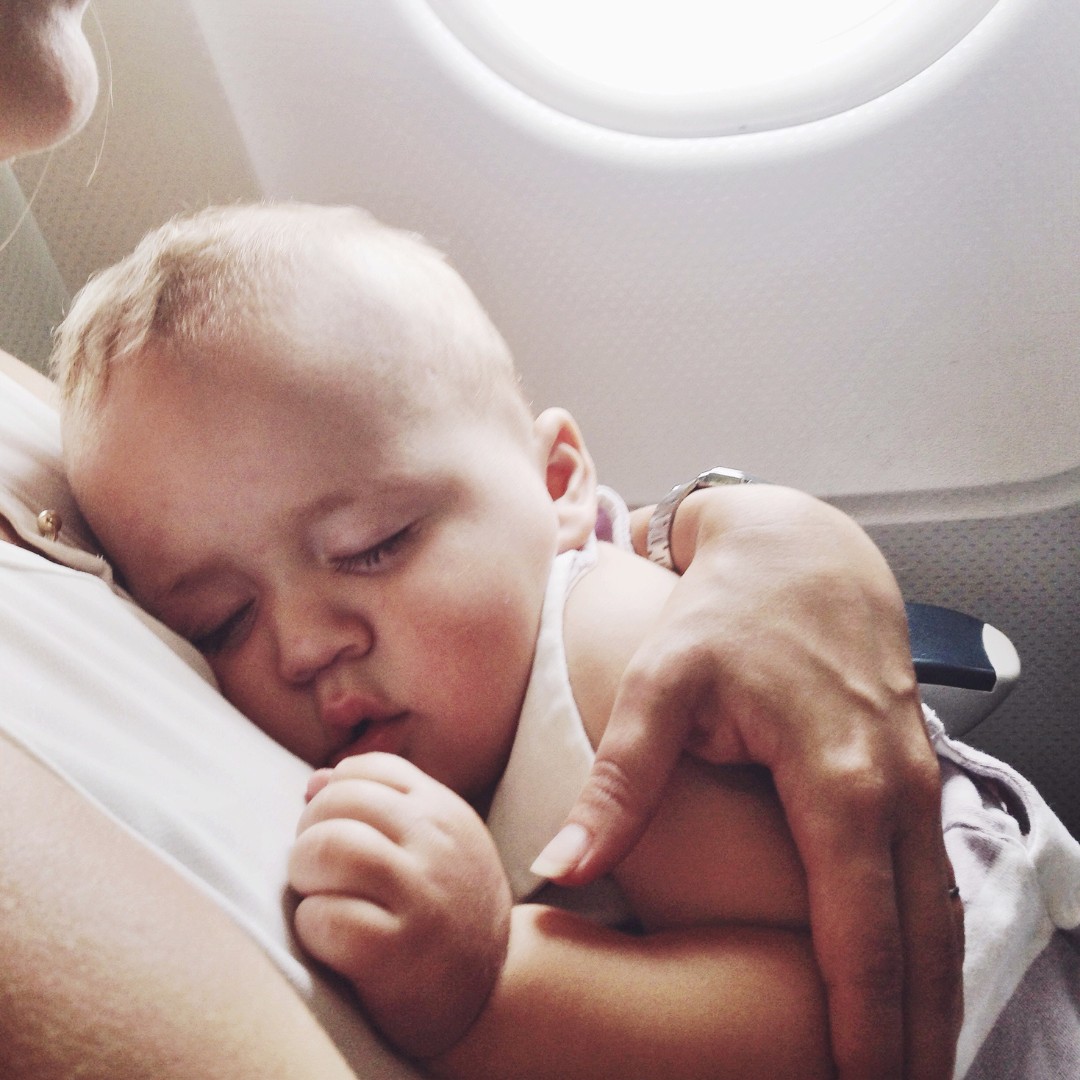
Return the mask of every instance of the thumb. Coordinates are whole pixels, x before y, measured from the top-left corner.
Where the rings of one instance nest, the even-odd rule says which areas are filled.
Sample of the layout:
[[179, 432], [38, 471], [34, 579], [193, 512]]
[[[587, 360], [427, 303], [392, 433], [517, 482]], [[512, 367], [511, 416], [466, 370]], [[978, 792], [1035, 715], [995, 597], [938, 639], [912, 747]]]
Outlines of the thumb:
[[655, 811], [663, 791], [686, 742], [690, 724], [689, 712], [669, 712], [661, 718], [660, 701], [638, 690], [626, 692], [621, 688], [614, 704], [611, 718], [600, 742], [591, 774], [561, 830], [539, 855], [532, 867], [533, 873], [565, 885], [585, 885], [608, 873], [637, 842]]

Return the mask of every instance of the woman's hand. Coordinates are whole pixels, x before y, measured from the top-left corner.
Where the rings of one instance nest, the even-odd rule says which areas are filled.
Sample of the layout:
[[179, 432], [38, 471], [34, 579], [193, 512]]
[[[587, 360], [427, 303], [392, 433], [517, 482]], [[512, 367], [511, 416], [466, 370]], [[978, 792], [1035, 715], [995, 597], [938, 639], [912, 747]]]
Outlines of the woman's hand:
[[389, 1041], [411, 1057], [423, 1059], [448, 1050], [461, 1038], [482, 1010], [501, 971], [508, 945], [511, 893], [486, 826], [467, 803], [403, 759], [374, 752], [352, 758], [315, 775], [290, 862], [290, 883], [303, 897], [294, 916], [297, 935], [307, 952], [351, 981], [367, 1013]]
[[[682, 503], [671, 543], [676, 566], [688, 566], [658, 625], [628, 666], [590, 780], [563, 830], [541, 858], [543, 872], [565, 884], [585, 883], [608, 871], [635, 842], [652, 813], [675, 760], [684, 749], [709, 762], [756, 762], [770, 767], [808, 877], [814, 948], [828, 991], [833, 1054], [843, 1078], [949, 1077], [961, 1016], [962, 908], [946, 897], [953, 880], [941, 837], [939, 769], [924, 732], [901, 598], [892, 574], [868, 536], [845, 515], [797, 491], [751, 485], [696, 492]], [[637, 520], [635, 541], [640, 551], [643, 522]]]

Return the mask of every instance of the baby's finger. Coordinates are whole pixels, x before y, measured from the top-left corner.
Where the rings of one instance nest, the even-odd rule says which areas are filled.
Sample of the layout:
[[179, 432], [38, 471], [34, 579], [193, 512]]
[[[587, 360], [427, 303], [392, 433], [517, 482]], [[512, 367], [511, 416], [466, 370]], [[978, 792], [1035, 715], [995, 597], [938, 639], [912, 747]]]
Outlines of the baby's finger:
[[331, 782], [350, 779], [365, 779], [381, 783], [403, 792], [408, 792], [423, 784], [433, 782], [424, 772], [401, 756], [380, 752], [370, 752], [345, 758], [331, 770]]
[[294, 926], [299, 940], [304, 949], [316, 959], [358, 984], [378, 970], [386, 942], [392, 939], [398, 924], [398, 918], [379, 905], [357, 897], [320, 894], [304, 898], [298, 906], [294, 918]]
[[410, 886], [413, 865], [399, 846], [371, 826], [354, 820], [336, 818], [314, 824], [299, 836], [290, 854], [288, 874], [290, 886], [304, 896], [322, 893], [346, 894], [387, 906], [397, 903]]
[[366, 779], [343, 778], [327, 783], [310, 801], [298, 820], [297, 835], [316, 824], [338, 818], [364, 823], [380, 832], [395, 843], [400, 843], [408, 831], [422, 821], [424, 816], [424, 802], [409, 793]]

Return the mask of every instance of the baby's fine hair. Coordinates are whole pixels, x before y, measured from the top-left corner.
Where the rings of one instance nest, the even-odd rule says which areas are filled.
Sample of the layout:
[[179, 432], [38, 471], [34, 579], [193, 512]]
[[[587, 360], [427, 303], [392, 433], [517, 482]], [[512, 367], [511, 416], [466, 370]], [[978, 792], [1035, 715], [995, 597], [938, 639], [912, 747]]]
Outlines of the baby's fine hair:
[[363, 308], [373, 340], [357, 344], [381, 356], [409, 350], [421, 353], [429, 369], [449, 369], [469, 395], [481, 403], [497, 387], [508, 387], [524, 408], [514, 363], [505, 342], [467, 286], [440, 253], [415, 234], [388, 227], [360, 208], [265, 202], [212, 208], [174, 219], [146, 236], [128, 257], [93, 276], [77, 296], [56, 334], [51, 364], [66, 420], [85, 428], [105, 397], [111, 370], [142, 355], [148, 346], [164, 346], [169, 356], [187, 362], [212, 346], [275, 326], [283, 297], [300, 293], [307, 273], [327, 264], [340, 267], [347, 280], [358, 282], [349, 302]]

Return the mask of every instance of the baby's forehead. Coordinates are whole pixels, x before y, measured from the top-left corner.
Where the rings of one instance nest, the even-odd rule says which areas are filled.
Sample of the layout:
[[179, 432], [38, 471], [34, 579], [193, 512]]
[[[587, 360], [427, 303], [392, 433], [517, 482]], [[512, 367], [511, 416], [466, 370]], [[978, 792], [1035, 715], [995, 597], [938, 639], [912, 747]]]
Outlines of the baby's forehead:
[[470, 370], [470, 357], [456, 355], [449, 341], [414, 332], [408, 320], [389, 316], [374, 319], [366, 312], [330, 307], [323, 300], [317, 308], [275, 311], [273, 317], [243, 322], [221, 340], [179, 345], [179, 364], [191, 366], [200, 377], [243, 389], [261, 379], [279, 388], [282, 397], [306, 398], [323, 394], [334, 395], [346, 403], [361, 404], [374, 400], [386, 409], [402, 410], [411, 403], [437, 406], [471, 393], [476, 372]]
[[268, 335], [262, 327], [257, 334], [236, 333], [235, 339], [201, 347], [186, 344], [163, 351], [151, 350], [135, 371], [129, 392], [115, 396], [110, 426], [124, 425], [135, 419], [147, 396], [184, 421], [189, 439], [199, 439], [206, 415], [264, 418], [263, 432], [280, 431], [296, 422], [307, 425], [313, 446], [329, 440], [340, 446], [379, 446], [379, 458], [385, 463], [406, 432], [457, 430], [476, 413], [470, 408], [475, 397], [460, 380], [448, 376], [445, 366], [425, 364], [400, 353], [377, 355], [346, 340], [342, 345], [333, 335], [313, 340], [310, 335], [276, 332]]
[[221, 365], [265, 371], [284, 379], [296, 394], [323, 387], [375, 398], [400, 410], [410, 403], [432, 406], [479, 404], [499, 394], [519, 395], [514, 364], [500, 336], [469, 291], [441, 290], [423, 281], [411, 281], [324, 262], [309, 274], [299, 273], [245, 298], [217, 320], [223, 332], [173, 344], [206, 370]]

